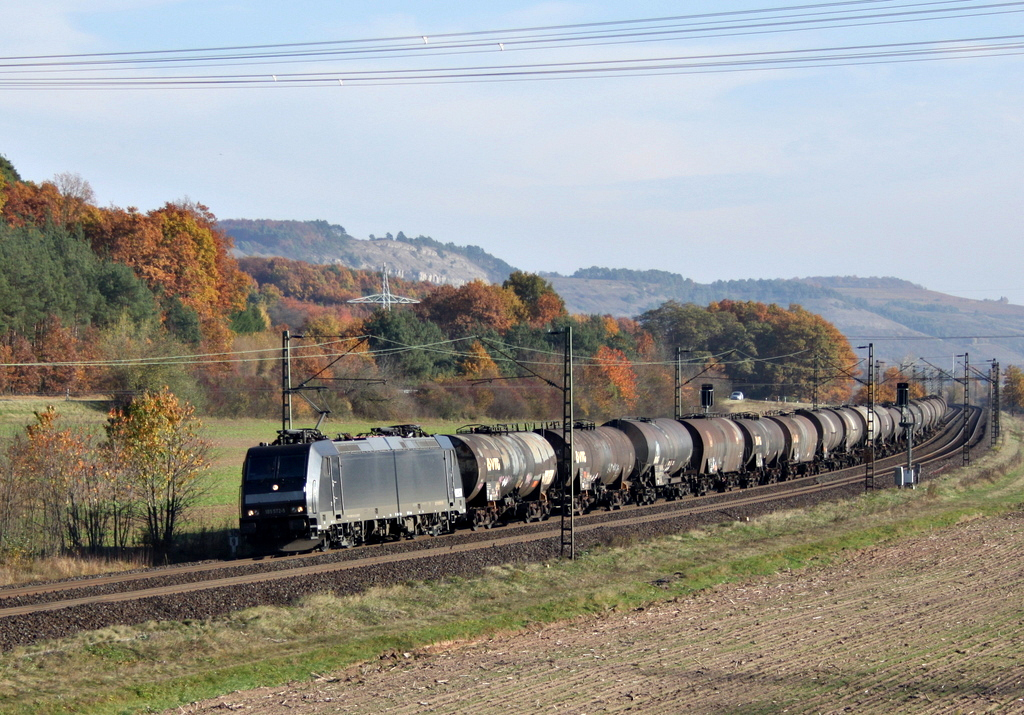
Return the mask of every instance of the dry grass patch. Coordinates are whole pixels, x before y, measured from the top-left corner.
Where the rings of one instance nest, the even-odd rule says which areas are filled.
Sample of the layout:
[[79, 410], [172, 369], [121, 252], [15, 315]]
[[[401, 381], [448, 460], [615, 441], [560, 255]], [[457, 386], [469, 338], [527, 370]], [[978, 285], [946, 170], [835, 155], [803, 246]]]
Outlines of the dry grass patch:
[[112, 559], [64, 556], [41, 559], [27, 559], [11, 556], [0, 564], [0, 586], [4, 587], [19, 584], [42, 582], [99, 575], [107, 573], [127, 571], [148, 567], [150, 563], [143, 559]]

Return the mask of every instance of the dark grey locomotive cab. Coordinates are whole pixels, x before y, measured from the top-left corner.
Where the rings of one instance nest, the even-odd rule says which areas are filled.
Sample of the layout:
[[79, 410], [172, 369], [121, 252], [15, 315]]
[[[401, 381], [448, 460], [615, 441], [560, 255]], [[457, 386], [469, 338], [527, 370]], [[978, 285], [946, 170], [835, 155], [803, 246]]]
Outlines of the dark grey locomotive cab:
[[253, 447], [249, 450], [243, 466], [243, 478], [240, 501], [240, 532], [251, 541], [268, 542], [280, 542], [300, 537], [308, 532], [308, 519], [306, 483], [309, 445]]

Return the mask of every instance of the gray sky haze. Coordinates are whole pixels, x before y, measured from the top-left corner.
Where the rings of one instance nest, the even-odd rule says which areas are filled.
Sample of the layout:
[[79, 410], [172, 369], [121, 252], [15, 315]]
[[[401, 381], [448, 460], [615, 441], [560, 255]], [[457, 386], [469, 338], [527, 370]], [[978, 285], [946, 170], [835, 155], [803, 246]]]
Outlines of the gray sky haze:
[[[974, 0], [878, 0], [790, 3], [772, 0], [694, 0], [675, 2], [373, 2], [197, 0], [0, 0], [0, 150], [27, 180], [44, 181], [61, 172], [76, 172], [90, 182], [100, 203], [149, 210], [185, 197], [206, 204], [219, 218], [321, 219], [342, 225], [355, 237], [392, 232], [478, 246], [524, 270], [570, 273], [590, 265], [672, 271], [699, 281], [820, 275], [894, 275], [946, 293], [1024, 303], [1020, 245], [1024, 186], [1024, 3]], [[106, 54], [228, 47], [251, 49], [156, 55]], [[343, 41], [339, 44], [283, 48], [253, 46]]]

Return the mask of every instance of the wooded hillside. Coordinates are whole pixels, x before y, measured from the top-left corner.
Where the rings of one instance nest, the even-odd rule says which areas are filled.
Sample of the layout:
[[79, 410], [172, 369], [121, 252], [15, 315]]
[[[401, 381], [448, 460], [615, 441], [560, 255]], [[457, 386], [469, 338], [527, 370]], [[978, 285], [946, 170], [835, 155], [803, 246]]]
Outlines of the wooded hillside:
[[[510, 270], [499, 282], [476, 279], [455, 284], [390, 277], [391, 292], [420, 301], [390, 310], [349, 301], [381, 290], [379, 272], [277, 257], [236, 257], [233, 243], [210, 210], [194, 202], [171, 202], [156, 210], [97, 206], [87, 181], [73, 174], [38, 183], [23, 179], [6, 160], [0, 173], [0, 390], [9, 393], [103, 393], [128, 396], [169, 387], [207, 412], [228, 415], [279, 415], [281, 334], [291, 330], [294, 381], [314, 405], [337, 416], [404, 421], [417, 416], [494, 420], [553, 419], [561, 414], [562, 357], [565, 328], [573, 328], [576, 415], [595, 420], [628, 414], [671, 414], [676, 347], [688, 349], [682, 360], [687, 404], [696, 407], [699, 382], [712, 381], [726, 394], [735, 387], [754, 397], [785, 396], [808, 399], [816, 383], [823, 399], [848, 400], [856, 361], [844, 338], [829, 323], [799, 307], [724, 301], [706, 307], [669, 303], [635, 318], [571, 314], [550, 281], [536, 274]], [[312, 221], [299, 234], [268, 222], [231, 222], [251, 246], [286, 232], [297, 249], [355, 241], [340, 227]], [[424, 237], [412, 238], [383, 238], [435, 254], [455, 248]], [[457, 252], [462, 256], [483, 252], [471, 247]]]

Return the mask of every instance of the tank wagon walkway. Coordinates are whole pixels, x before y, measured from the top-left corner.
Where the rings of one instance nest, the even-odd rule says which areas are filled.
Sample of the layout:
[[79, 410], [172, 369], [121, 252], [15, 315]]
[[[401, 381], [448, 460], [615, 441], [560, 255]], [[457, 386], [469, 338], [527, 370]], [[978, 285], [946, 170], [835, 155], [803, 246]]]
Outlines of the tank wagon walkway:
[[744, 586], [722, 586], [696, 597], [624, 614], [613, 614], [493, 640], [394, 656], [313, 683], [234, 694], [174, 711], [184, 713], [245, 712], [307, 714], [368, 713], [575, 713], [719, 713], [723, 712], [870, 713], [1024, 712], [1024, 565], [1024, 513], [1010, 516], [972, 521], [894, 545], [863, 550], [837, 566], [797, 573], [784, 573]]

